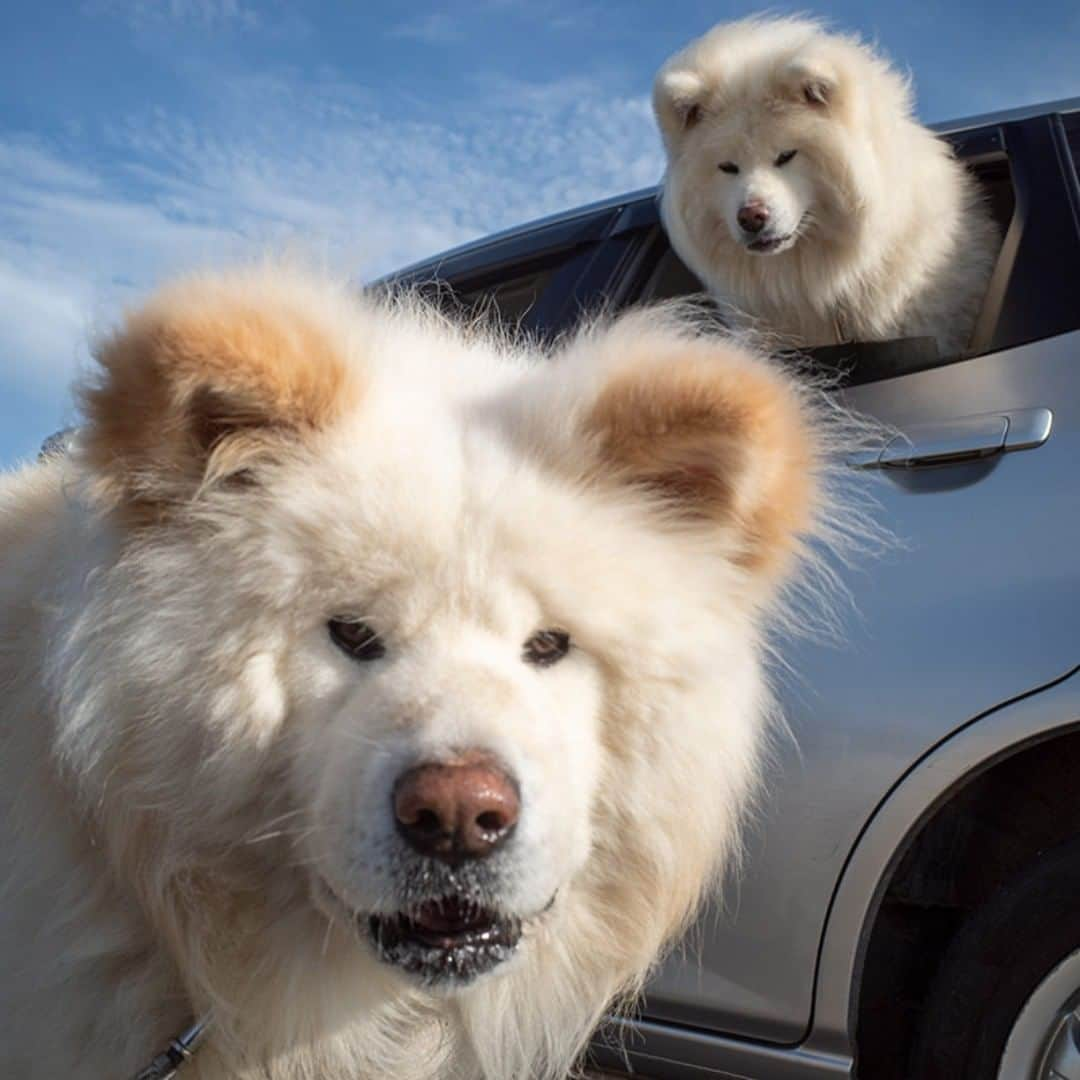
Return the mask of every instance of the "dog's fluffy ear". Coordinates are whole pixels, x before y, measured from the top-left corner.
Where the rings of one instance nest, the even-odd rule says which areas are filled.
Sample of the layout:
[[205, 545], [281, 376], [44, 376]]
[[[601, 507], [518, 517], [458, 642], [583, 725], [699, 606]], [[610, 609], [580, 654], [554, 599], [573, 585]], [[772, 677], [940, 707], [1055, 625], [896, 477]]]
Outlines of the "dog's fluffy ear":
[[771, 580], [782, 576], [816, 521], [820, 454], [806, 392], [778, 367], [731, 341], [663, 326], [664, 316], [630, 315], [575, 348], [573, 363], [592, 367], [592, 380], [576, 410], [579, 434], [585, 438], [587, 476], [598, 483], [644, 489], [668, 522], [724, 541], [726, 551], [745, 567]]
[[797, 55], [781, 69], [779, 76], [780, 95], [787, 101], [819, 110], [834, 110], [843, 103], [844, 89], [837, 68], [827, 58], [814, 55]]
[[280, 270], [261, 270], [189, 279], [162, 290], [96, 347], [98, 371], [81, 393], [86, 422], [80, 438], [83, 453], [108, 500], [154, 518], [171, 506], [189, 499], [208, 483], [251, 477], [253, 467], [303, 434], [327, 425], [358, 397], [358, 375], [342, 352], [344, 338], [333, 333], [338, 320], [348, 319], [345, 290]]
[[683, 67], [665, 67], [658, 74], [654, 84], [653, 99], [654, 111], [664, 137], [669, 145], [685, 132], [700, 122], [705, 108], [707, 89], [700, 75], [694, 71]]

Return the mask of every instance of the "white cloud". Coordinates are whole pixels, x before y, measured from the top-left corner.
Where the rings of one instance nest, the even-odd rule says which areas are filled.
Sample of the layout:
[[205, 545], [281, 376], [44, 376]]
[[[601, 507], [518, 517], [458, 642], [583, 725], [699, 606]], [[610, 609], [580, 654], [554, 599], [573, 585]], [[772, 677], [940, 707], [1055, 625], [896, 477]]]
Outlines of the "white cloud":
[[0, 176], [23, 187], [36, 187], [84, 190], [96, 189], [99, 185], [99, 180], [93, 173], [81, 166], [61, 159], [52, 149], [38, 140], [28, 138], [20, 139], [0, 140]]
[[489, 232], [596, 198], [656, 182], [663, 163], [645, 99], [605, 95], [601, 88], [582, 80], [554, 84], [486, 83], [476, 89], [488, 106], [482, 110], [462, 106], [437, 119], [403, 121], [375, 110], [368, 92], [330, 72], [312, 85], [285, 76], [234, 82], [214, 126], [158, 109], [148, 109], [98, 133], [109, 150], [109, 168], [93, 168], [70, 146], [0, 137], [0, 383], [40, 391], [67, 382], [84, 351], [88, 329], [110, 322], [133, 295], [175, 271], [271, 248], [297, 247], [357, 277], [368, 278]]
[[78, 361], [78, 343], [85, 333], [86, 298], [76, 281], [67, 281], [58, 289], [55, 278], [27, 273], [26, 269], [3, 259], [0, 263], [0, 319], [3, 362], [24, 375], [26, 382], [44, 380], [49, 382], [57, 375], [69, 375]]
[[86, 342], [93, 329], [111, 319], [136, 287], [153, 281], [171, 268], [223, 256], [238, 240], [227, 230], [171, 217], [149, 199], [127, 197], [105, 176], [91, 171], [43, 145], [0, 139], [0, 383], [40, 394], [67, 383], [86, 353]]

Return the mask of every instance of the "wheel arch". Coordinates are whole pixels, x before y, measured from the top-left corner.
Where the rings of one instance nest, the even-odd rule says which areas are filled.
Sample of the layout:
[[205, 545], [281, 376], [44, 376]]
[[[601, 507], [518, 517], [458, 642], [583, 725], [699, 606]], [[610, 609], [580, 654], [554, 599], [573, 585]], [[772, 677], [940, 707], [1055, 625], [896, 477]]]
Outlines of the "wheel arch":
[[918, 871], [920, 863], [911, 857], [922, 839], [960, 805], [957, 801], [982, 779], [1021, 755], [1060, 738], [1074, 738], [1080, 751], [1080, 680], [1080, 666], [1047, 683], [981, 714], [931, 748], [893, 786], [864, 827], [845, 864], [833, 896], [822, 938], [815, 981], [814, 1014], [805, 1047], [825, 1053], [855, 1055], [860, 999], [871, 940], [891, 886]]

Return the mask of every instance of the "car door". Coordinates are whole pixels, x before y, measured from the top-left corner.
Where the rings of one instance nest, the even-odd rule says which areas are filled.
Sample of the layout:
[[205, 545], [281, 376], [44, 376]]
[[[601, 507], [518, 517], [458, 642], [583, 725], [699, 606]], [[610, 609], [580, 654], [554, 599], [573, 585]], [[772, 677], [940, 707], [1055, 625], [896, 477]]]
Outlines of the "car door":
[[[797, 1044], [811, 1021], [818, 950], [830, 902], [847, 857], [873, 810], [914, 761], [949, 733], [999, 702], [1051, 681], [1076, 665], [1080, 648], [1080, 607], [1077, 603], [1080, 515], [1076, 479], [1080, 464], [1080, 197], [1073, 157], [1079, 128], [1076, 114], [1038, 116], [954, 134], [958, 150], [985, 180], [996, 210], [1009, 224], [968, 358], [942, 361], [916, 349], [854, 349], [845, 404], [902, 432], [881, 463], [866, 461], [864, 500], [876, 500], [875, 517], [899, 540], [891, 549], [844, 572], [854, 603], [843, 612], [842, 644], [794, 640], [781, 643], [789, 668], [776, 673], [792, 738], [781, 738], [759, 818], [749, 832], [747, 869], [692, 938], [703, 943], [689, 958], [669, 961], [650, 987], [645, 1014], [666, 1024], [663, 1057], [673, 1054], [670, 1033], [719, 1032], [772, 1043]], [[681, 293], [692, 287], [656, 229], [647, 225], [639, 208], [639, 220], [625, 229], [635, 237], [639, 262], [612, 290], [617, 305]], [[650, 1025], [644, 1025], [639, 1050], [648, 1051]]]

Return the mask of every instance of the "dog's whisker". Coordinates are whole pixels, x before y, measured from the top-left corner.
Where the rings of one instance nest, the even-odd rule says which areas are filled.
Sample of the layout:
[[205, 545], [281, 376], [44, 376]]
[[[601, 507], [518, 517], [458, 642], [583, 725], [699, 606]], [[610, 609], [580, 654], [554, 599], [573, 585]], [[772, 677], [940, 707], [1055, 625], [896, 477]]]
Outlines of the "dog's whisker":
[[247, 846], [252, 846], [275, 839], [286, 838], [297, 840], [305, 839], [325, 829], [325, 825], [316, 823], [299, 828], [273, 830], [243, 839], [238, 843]]

